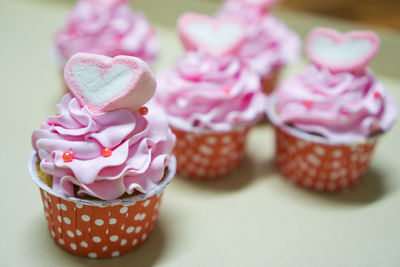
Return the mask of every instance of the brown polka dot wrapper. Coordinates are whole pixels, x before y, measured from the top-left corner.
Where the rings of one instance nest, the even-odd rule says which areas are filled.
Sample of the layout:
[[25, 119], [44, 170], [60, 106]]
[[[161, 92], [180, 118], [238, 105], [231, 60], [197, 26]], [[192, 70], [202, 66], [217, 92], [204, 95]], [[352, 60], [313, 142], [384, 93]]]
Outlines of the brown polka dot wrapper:
[[[291, 133], [281, 127], [276, 127], [276, 163], [279, 170], [285, 177], [298, 185], [318, 191], [322, 191], [333, 192], [352, 187], [358, 183], [366, 170], [369, 164], [376, 144], [377, 138], [371, 138], [362, 143], [346, 144], [331, 144], [324, 142], [312, 140], [307, 140], [308, 133], [301, 137]], [[311, 135], [309, 139], [313, 139]]]
[[261, 78], [262, 90], [264, 93], [268, 95], [272, 93], [276, 86], [281, 71], [281, 67], [276, 67], [269, 73], [268, 73]]
[[48, 228], [51, 236], [58, 245], [65, 250], [77, 255], [92, 258], [101, 258], [116, 257], [131, 251], [140, 246], [148, 239], [155, 226], [164, 189], [174, 176], [176, 168], [176, 161], [173, 156], [168, 167], [168, 172], [159, 186], [151, 192], [113, 201], [95, 201], [63, 196], [56, 193], [40, 180], [36, 172], [36, 153], [34, 152], [31, 157], [29, 164], [29, 170], [34, 181], [39, 185], [44, 207], [45, 216], [48, 224]]
[[177, 142], [173, 152], [177, 158], [177, 173], [189, 178], [202, 179], [213, 179], [226, 176], [239, 167], [244, 155], [246, 138], [250, 128], [250, 126], [238, 128], [229, 132], [220, 132], [210, 131], [198, 133], [185, 131], [174, 127], [171, 127], [177, 138]]

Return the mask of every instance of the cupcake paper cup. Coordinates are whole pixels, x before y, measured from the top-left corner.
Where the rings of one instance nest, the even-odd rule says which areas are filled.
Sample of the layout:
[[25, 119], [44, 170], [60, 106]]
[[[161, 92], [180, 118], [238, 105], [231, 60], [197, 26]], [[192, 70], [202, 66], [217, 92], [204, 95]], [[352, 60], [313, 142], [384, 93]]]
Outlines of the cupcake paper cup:
[[225, 176], [229, 174], [233, 171], [238, 168], [244, 156], [246, 138], [251, 126], [242, 126], [228, 132], [209, 131], [197, 132], [190, 132], [171, 126], [172, 131], [174, 132], [177, 138], [177, 142], [173, 152], [177, 156], [178, 173], [188, 178], [203, 179], [213, 179]]
[[274, 111], [273, 99], [271, 99], [267, 114], [272, 123], [275, 125], [276, 141], [276, 150], [275, 159], [277, 167], [284, 177], [290, 180], [296, 184], [317, 191], [334, 192], [349, 188], [357, 184], [361, 179], [369, 165], [376, 144], [379, 136], [368, 138], [364, 142], [344, 143], [335, 143], [318, 136], [312, 135], [284, 125], [276, 125], [276, 115]]
[[276, 86], [281, 71], [281, 67], [275, 67], [271, 72], [266, 74], [261, 78], [262, 90], [264, 93], [268, 95], [272, 93]]
[[28, 166], [31, 177], [40, 188], [46, 219], [48, 223], [48, 228], [51, 236], [58, 245], [65, 250], [77, 255], [92, 258], [99, 258], [116, 257], [133, 250], [141, 245], [147, 240], [155, 225], [163, 192], [166, 186], [175, 175], [176, 167], [176, 162], [175, 157], [172, 157], [168, 166], [168, 172], [157, 188], [152, 191], [145, 194], [136, 195], [132, 197], [110, 201], [97, 201], [65, 196], [55, 192], [49, 187], [38, 177], [37, 169], [37, 155], [35, 151], [31, 155]]
[[338, 144], [331, 144], [318, 141], [311, 137], [305, 135], [301, 137], [286, 127], [276, 127], [276, 163], [279, 170], [286, 178], [299, 185], [318, 191], [328, 191], [333, 192], [352, 187], [358, 183], [369, 165], [377, 140], [377, 138], [371, 138], [362, 143]]

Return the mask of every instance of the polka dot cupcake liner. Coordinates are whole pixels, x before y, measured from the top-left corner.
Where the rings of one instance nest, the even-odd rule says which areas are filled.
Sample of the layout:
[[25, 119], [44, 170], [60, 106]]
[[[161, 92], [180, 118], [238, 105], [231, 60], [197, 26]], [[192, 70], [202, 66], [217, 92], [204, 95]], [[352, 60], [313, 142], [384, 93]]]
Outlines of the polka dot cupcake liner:
[[158, 208], [160, 204], [162, 193], [155, 195], [144, 200], [138, 201], [130, 206], [119, 205], [104, 207], [91, 206], [65, 200], [50, 194], [44, 190], [40, 189], [44, 206], [45, 214], [51, 236], [58, 245], [65, 250], [77, 255], [93, 258], [100, 258], [115, 257], [126, 253], [142, 245], [148, 238], [154, 228], [158, 213]]
[[229, 174], [239, 166], [244, 156], [245, 144], [246, 139], [250, 126], [236, 129], [230, 132], [217, 132], [209, 131], [201, 133], [189, 132], [171, 127], [177, 138], [177, 142], [173, 152], [177, 158], [177, 173], [189, 178], [206, 179], [213, 179], [225, 176]]
[[281, 71], [281, 67], [275, 67], [271, 72], [265, 75], [261, 78], [262, 90], [264, 93], [268, 95], [272, 93], [272, 92], [275, 88]]
[[34, 181], [39, 185], [44, 207], [45, 216], [48, 224], [48, 228], [51, 236], [58, 245], [65, 250], [77, 255], [92, 258], [101, 258], [116, 257], [131, 251], [140, 246], [148, 239], [155, 226], [164, 189], [174, 176], [176, 168], [176, 160], [172, 156], [168, 169], [168, 173], [159, 186], [154, 190], [148, 193], [135, 196], [130, 198], [120, 199], [113, 201], [95, 201], [63, 196], [56, 193], [40, 180], [36, 172], [36, 153], [34, 152], [31, 157], [29, 164], [29, 170]]
[[362, 143], [346, 144], [332, 144], [309, 140], [292, 134], [280, 127], [276, 127], [276, 163], [279, 170], [286, 178], [301, 186], [317, 191], [333, 192], [352, 187], [358, 183], [369, 165], [377, 139], [378, 138], [371, 138]]

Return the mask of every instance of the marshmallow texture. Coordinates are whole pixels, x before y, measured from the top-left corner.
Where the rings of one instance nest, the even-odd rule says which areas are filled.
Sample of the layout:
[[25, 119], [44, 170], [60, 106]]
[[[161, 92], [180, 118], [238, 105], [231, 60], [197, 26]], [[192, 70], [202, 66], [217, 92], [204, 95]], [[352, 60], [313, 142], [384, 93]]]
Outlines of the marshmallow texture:
[[317, 28], [311, 32], [307, 39], [306, 46], [307, 53], [312, 62], [319, 66], [326, 67], [334, 72], [345, 71], [358, 71], [364, 69], [373, 58], [378, 50], [380, 45], [380, 41], [377, 35], [370, 31], [352, 31], [344, 34], [340, 33], [335, 30], [326, 28]]
[[83, 105], [87, 105], [92, 112], [98, 113], [106, 111], [110, 111], [123, 108], [134, 112], [151, 99], [155, 92], [156, 82], [150, 69], [143, 61], [138, 58], [126, 56], [118, 56], [114, 58], [92, 54], [78, 53], [68, 61], [64, 70], [64, 76], [67, 86], [71, 92], [79, 101]]
[[225, 56], [237, 52], [241, 46], [244, 40], [244, 27], [238, 20], [230, 18], [213, 18], [203, 15], [192, 13], [186, 13], [178, 19], [178, 26], [179, 32], [182, 43], [186, 50], [193, 51], [204, 51], [219, 56]]

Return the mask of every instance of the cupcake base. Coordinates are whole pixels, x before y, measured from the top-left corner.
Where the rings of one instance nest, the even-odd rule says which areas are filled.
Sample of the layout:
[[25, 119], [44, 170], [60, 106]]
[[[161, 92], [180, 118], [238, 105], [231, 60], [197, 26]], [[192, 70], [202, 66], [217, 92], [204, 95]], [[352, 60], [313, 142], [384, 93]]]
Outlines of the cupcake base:
[[264, 93], [268, 95], [272, 93], [276, 86], [281, 71], [281, 67], [275, 67], [271, 72], [265, 75], [261, 78], [262, 90]]
[[317, 191], [324, 191], [333, 192], [352, 187], [358, 183], [369, 165], [377, 139], [378, 138], [371, 138], [362, 143], [346, 144], [329, 144], [306, 139], [291, 134], [280, 127], [276, 127], [276, 163], [279, 170], [286, 178], [301, 186]]
[[121, 205], [102, 207], [92, 206], [65, 200], [40, 189], [46, 218], [50, 234], [56, 244], [65, 250], [77, 255], [92, 258], [101, 258], [116, 257], [126, 253], [142, 245], [148, 238], [152, 232], [158, 216], [158, 210], [161, 201], [162, 193], [155, 195], [144, 200], [138, 201], [129, 206]]
[[229, 132], [219, 132], [209, 131], [201, 133], [188, 132], [174, 127], [170, 127], [177, 137], [177, 143], [174, 149], [174, 153], [177, 157], [178, 173], [189, 178], [202, 179], [213, 179], [226, 176], [239, 167], [244, 155], [246, 139], [250, 126], [239, 128]]
[[92, 258], [101, 258], [116, 257], [131, 251], [140, 246], [147, 240], [152, 232], [156, 222], [163, 192], [166, 186], [175, 175], [176, 165], [176, 160], [172, 156], [168, 167], [168, 171], [161, 183], [151, 192], [144, 194], [139, 194], [128, 198], [118, 199], [113, 201], [91, 200], [65, 196], [55, 192], [42, 181], [39, 177], [36, 168], [37, 155], [33, 151], [29, 163], [29, 169], [31, 176], [34, 181], [40, 188], [44, 209], [46, 219], [48, 223], [48, 228], [51, 236], [58, 245], [65, 250], [77, 255]]

